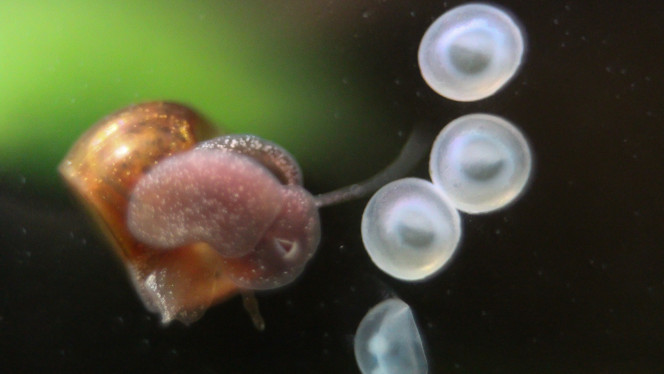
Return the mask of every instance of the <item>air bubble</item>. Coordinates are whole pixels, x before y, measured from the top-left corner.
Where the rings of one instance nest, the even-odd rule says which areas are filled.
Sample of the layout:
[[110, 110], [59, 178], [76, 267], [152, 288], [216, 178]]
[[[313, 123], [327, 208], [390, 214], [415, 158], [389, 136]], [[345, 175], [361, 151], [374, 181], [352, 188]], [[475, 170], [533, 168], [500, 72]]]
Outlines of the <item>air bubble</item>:
[[420, 45], [418, 55], [419, 64], [422, 75], [429, 86], [440, 95], [456, 101], [474, 101], [488, 97], [505, 85], [514, 75], [521, 63], [524, 47], [523, 35], [521, 29], [505, 11], [493, 6], [481, 4], [470, 4], [457, 7], [445, 13], [434, 22], [425, 33]]
[[516, 127], [504, 119], [493, 115], [483, 114], [471, 114], [459, 118], [451, 122], [443, 129], [434, 142], [430, 160], [430, 172], [433, 183], [445, 193], [457, 209], [469, 213], [484, 213], [504, 207], [515, 199], [524, 189], [531, 173], [532, 156], [526, 139]]

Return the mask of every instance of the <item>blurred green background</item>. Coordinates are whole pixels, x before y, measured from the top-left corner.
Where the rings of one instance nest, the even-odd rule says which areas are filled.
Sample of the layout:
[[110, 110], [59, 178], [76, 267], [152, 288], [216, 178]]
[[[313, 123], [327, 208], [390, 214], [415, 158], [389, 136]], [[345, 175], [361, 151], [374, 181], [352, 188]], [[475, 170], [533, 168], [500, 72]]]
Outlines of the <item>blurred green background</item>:
[[[397, 144], [380, 130], [390, 114], [380, 110], [380, 101], [369, 81], [354, 79], [350, 87], [348, 77], [361, 76], [361, 70], [347, 64], [329, 45], [329, 32], [344, 31], [334, 27], [319, 27], [303, 12], [277, 17], [265, 2], [203, 1], [135, 1], [95, 2], [71, 0], [67, 1], [0, 2], [0, 173], [29, 179], [32, 186], [60, 186], [55, 167], [79, 135], [100, 118], [129, 104], [151, 100], [171, 100], [187, 103], [230, 132], [255, 134], [283, 145], [300, 161], [309, 182], [326, 179], [329, 186], [351, 183], [376, 171], [376, 165], [365, 161], [373, 156], [388, 159], [393, 156], [361, 142], [369, 136], [378, 143]], [[358, 148], [362, 148], [363, 163], [357, 163]]]

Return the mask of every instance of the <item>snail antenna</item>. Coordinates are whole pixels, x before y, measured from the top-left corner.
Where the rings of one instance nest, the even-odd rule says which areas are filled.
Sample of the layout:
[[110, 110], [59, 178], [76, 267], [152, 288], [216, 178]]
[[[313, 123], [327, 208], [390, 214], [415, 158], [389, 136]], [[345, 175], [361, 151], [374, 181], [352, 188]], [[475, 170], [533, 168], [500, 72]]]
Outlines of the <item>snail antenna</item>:
[[364, 181], [335, 190], [315, 196], [315, 202], [317, 207], [323, 207], [337, 204], [364, 197], [390, 182], [404, 176], [414, 168], [421, 160], [428, 151], [431, 145], [430, 139], [433, 132], [430, 126], [423, 122], [416, 124], [397, 158], [389, 165], [381, 171], [370, 178]]

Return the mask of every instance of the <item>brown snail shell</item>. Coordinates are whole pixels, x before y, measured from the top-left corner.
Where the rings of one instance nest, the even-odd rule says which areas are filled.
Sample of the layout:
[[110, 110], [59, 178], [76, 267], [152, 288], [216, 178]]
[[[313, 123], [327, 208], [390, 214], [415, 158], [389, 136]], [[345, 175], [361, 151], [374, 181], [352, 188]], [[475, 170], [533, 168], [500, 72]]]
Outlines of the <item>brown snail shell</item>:
[[210, 305], [223, 301], [237, 293], [239, 288], [222, 272], [223, 260], [219, 254], [204, 243], [198, 243], [167, 251], [155, 249], [139, 242], [128, 231], [126, 223], [128, 197], [131, 190], [144, 173], [163, 158], [191, 149], [199, 142], [218, 135], [218, 130], [189, 108], [178, 104], [166, 102], [148, 102], [121, 110], [101, 120], [84, 134], [74, 145], [57, 169], [71, 189], [95, 219], [110, 241], [125, 266], [136, 289], [148, 310], [160, 313], [163, 324], [177, 319], [187, 324], [197, 320]]

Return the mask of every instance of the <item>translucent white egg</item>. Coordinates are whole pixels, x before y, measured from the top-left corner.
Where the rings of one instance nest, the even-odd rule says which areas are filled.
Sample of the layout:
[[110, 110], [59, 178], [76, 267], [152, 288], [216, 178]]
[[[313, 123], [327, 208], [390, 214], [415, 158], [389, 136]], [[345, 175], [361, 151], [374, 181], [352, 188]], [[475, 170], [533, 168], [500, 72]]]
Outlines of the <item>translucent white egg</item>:
[[367, 205], [363, 214], [361, 228], [363, 242], [373, 262], [383, 271], [396, 278], [410, 281], [423, 279], [432, 275], [441, 269], [450, 259], [458, 245], [461, 235], [461, 231], [459, 214], [442, 192], [428, 181], [415, 178], [406, 178], [389, 183], [376, 192]]
[[410, 307], [399, 299], [389, 299], [380, 303], [371, 309], [360, 322], [354, 340], [354, 349], [357, 362], [362, 374], [426, 374], [428, 370], [427, 362], [421, 337]]
[[449, 123], [436, 138], [432, 148], [430, 160], [430, 174], [434, 184], [446, 194], [457, 209], [469, 213], [482, 213], [502, 208], [514, 200], [524, 189], [531, 173], [532, 155], [526, 139], [516, 127], [501, 117], [485, 114], [470, 114], [459, 118]]
[[458, 101], [471, 101], [483, 99], [493, 94], [503, 86], [513, 77], [521, 63], [524, 47], [524, 40], [521, 29], [506, 12], [494, 6], [482, 4], [468, 4], [451, 9], [436, 20], [425, 33], [419, 48], [418, 57], [420, 69], [424, 79], [431, 88], [442, 96]]

